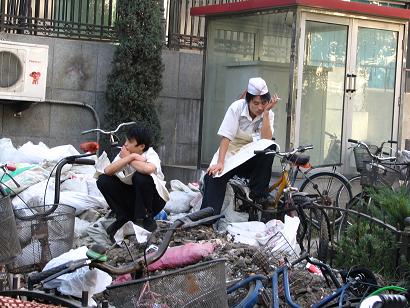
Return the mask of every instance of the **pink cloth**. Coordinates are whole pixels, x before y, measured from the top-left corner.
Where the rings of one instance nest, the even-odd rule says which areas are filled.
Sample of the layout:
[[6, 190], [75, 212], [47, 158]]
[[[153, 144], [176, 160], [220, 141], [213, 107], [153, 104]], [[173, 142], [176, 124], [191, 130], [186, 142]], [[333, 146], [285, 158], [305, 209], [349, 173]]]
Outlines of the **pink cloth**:
[[215, 248], [213, 243], [189, 243], [184, 245], [168, 248], [164, 255], [157, 261], [149, 265], [148, 268], [149, 271], [154, 271], [164, 269], [171, 269], [197, 263], [207, 256], [213, 252]]

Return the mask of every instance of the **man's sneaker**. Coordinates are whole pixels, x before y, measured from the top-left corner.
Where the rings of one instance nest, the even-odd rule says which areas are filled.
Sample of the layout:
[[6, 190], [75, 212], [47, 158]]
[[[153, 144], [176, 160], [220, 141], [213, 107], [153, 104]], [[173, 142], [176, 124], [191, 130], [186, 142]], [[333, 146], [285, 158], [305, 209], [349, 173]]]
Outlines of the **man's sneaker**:
[[275, 204], [275, 199], [273, 196], [269, 195], [268, 196], [262, 197], [256, 197], [253, 199], [254, 203], [256, 203], [261, 205], [263, 209], [273, 208]]
[[154, 232], [157, 228], [157, 224], [155, 220], [151, 217], [148, 217], [143, 220], [143, 228], [149, 231], [150, 232]]

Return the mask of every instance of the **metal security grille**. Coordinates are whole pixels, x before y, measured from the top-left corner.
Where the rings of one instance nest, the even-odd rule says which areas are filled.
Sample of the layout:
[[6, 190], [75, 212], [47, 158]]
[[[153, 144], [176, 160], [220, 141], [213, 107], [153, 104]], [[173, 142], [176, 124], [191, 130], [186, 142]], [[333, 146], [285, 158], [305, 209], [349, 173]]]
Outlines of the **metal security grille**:
[[77, 39], [115, 40], [113, 27], [116, 17], [116, 0], [1, 0], [0, 19], [1, 17], [1, 30], [10, 33], [26, 34], [48, 36], [53, 36]]
[[176, 49], [182, 48], [195, 49], [204, 49], [205, 24], [205, 18], [197, 16], [190, 16], [190, 9], [194, 7], [237, 2], [241, 2], [245, 0], [164, 0], [164, 4], [166, 20], [167, 44], [169, 48]]

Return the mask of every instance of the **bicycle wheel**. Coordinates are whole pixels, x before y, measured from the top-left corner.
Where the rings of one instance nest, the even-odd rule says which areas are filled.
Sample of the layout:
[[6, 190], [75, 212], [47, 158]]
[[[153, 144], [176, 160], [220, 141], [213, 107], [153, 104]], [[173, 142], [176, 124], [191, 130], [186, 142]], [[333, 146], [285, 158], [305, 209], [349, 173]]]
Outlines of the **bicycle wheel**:
[[[325, 172], [319, 172], [311, 175], [307, 174], [299, 190], [307, 193], [316, 197], [318, 204], [334, 207], [346, 208], [347, 203], [352, 199], [352, 194], [351, 187], [347, 179], [339, 173], [323, 171]], [[342, 215], [340, 211], [328, 209], [327, 212], [331, 225], [336, 225], [340, 220]]]
[[356, 196], [358, 194], [362, 192], [362, 186], [360, 182], [361, 182], [361, 175], [356, 175], [349, 179], [350, 187], [351, 185], [352, 196]]
[[328, 260], [332, 239], [330, 221], [325, 210], [316, 204], [307, 204], [305, 203], [297, 208], [297, 213], [300, 220], [300, 224], [297, 233], [297, 239], [301, 250], [305, 250], [310, 254], [316, 256], [320, 260], [324, 262]]
[[[359, 212], [367, 212], [372, 201], [372, 200], [368, 194], [364, 192], [360, 192], [354, 196], [348, 204], [347, 207], [348, 210], [353, 210]], [[346, 212], [342, 214], [338, 228], [337, 227], [336, 240], [339, 241], [343, 237], [348, 227], [352, 225], [360, 219], [360, 218], [356, 213]]]

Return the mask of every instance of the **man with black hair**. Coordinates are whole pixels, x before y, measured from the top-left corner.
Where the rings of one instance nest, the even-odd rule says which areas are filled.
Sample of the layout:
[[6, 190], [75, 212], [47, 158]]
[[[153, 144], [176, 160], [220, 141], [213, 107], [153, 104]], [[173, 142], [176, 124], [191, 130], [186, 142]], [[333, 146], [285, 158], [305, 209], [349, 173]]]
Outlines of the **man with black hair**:
[[109, 206], [116, 215], [116, 221], [107, 228], [107, 232], [111, 239], [119, 228], [127, 221], [132, 221], [151, 232], [158, 228], [153, 217], [162, 210], [169, 199], [169, 194], [165, 186], [164, 176], [161, 170], [161, 166], [159, 156], [151, 146], [152, 135], [149, 128], [141, 125], [135, 125], [129, 129], [126, 136], [126, 140], [119, 153], [110, 165], [104, 168], [104, 174], [100, 175], [97, 181], [97, 186], [106, 200]]
[[271, 201], [268, 194], [268, 188], [271, 175], [271, 170], [274, 157], [271, 155], [260, 155], [254, 156], [242, 164], [218, 177], [218, 175], [224, 171], [225, 162], [235, 156], [243, 146], [260, 139], [267, 139], [271, 140], [273, 135], [273, 128], [274, 114], [271, 110], [276, 104], [278, 100], [276, 94], [272, 99], [265, 81], [259, 77], [249, 79], [245, 99], [240, 99], [234, 102], [229, 106], [218, 132], [221, 139], [218, 151], [215, 154], [204, 178], [204, 193], [201, 208], [209, 207], [213, 207], [216, 214], [220, 213], [224, 199], [227, 183], [234, 175], [249, 178], [250, 198], [267, 207]]

